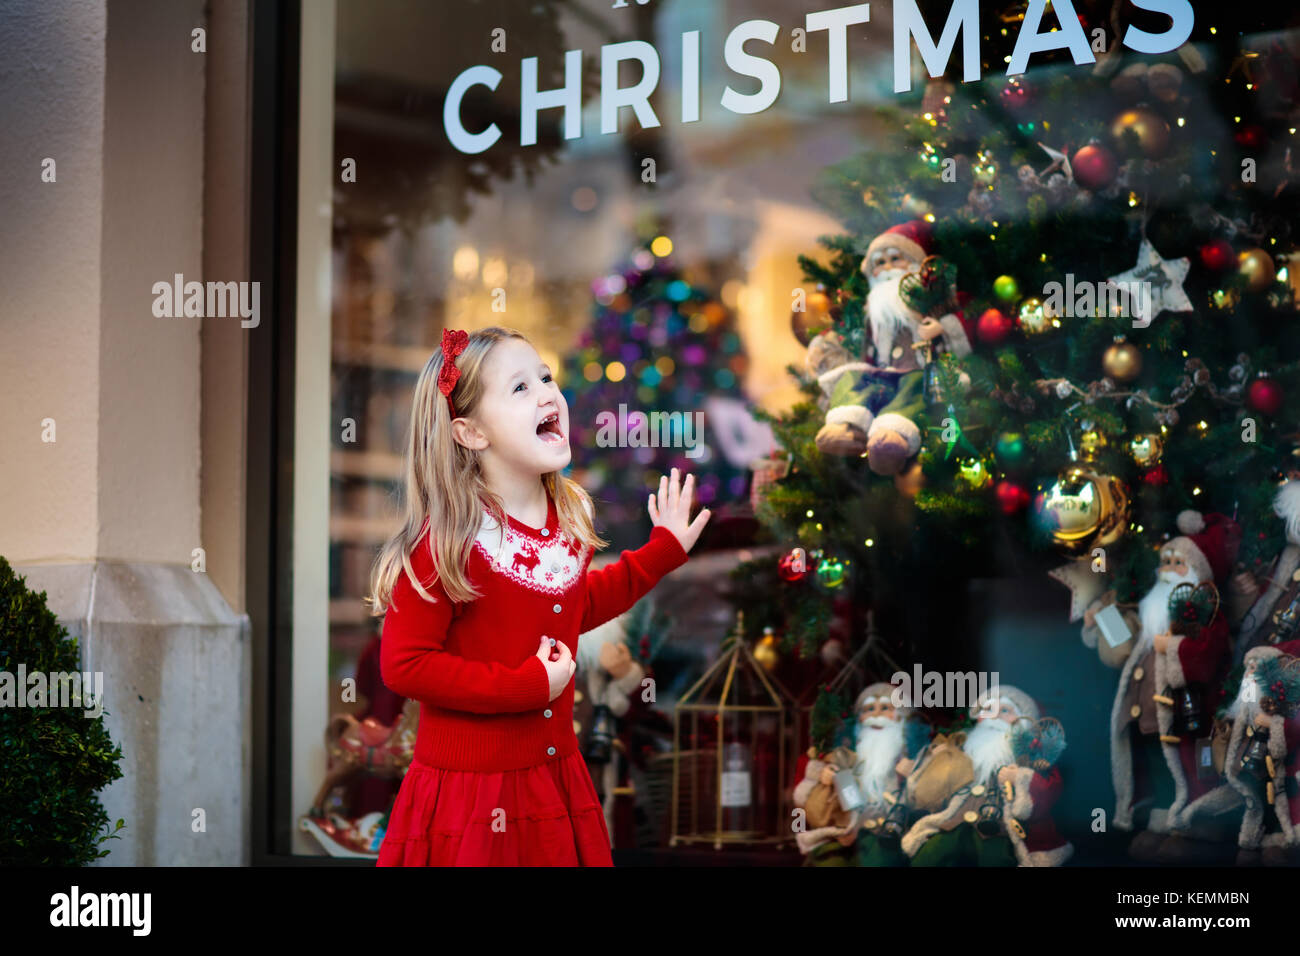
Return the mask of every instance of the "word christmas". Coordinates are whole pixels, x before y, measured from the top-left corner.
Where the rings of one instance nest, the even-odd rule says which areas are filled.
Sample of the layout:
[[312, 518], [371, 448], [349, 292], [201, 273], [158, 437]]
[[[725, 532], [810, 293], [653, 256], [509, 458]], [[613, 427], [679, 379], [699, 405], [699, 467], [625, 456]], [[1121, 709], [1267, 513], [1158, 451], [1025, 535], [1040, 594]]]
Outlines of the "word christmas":
[[[937, 40], [926, 25], [915, 0], [897, 0], [893, 5], [894, 92], [910, 92], [913, 40], [930, 78], [943, 75], [961, 37], [962, 82], [980, 81], [980, 0], [954, 0]], [[642, 129], [661, 126], [649, 100], [660, 82], [660, 52], [648, 42], [637, 40], [600, 46], [600, 99], [601, 135], [619, 131], [620, 109], [631, 108]], [[782, 28], [771, 20], [755, 19], [739, 23], [724, 39], [723, 62], [733, 73], [759, 81], [756, 93], [739, 93], [728, 84], [720, 97], [721, 107], [735, 114], [754, 114], [773, 106], [782, 88], [780, 69], [770, 60], [744, 49], [749, 42], [776, 45]], [[523, 146], [537, 145], [537, 115], [543, 109], [562, 109], [565, 140], [582, 136], [582, 50], [565, 51], [563, 87], [540, 91], [538, 57], [521, 60], [519, 144]], [[1024, 74], [1031, 54], [1067, 49], [1076, 65], [1095, 64], [1095, 54], [1070, 0], [1055, 0], [1051, 6], [1060, 28], [1042, 27], [1048, 0], [1029, 0], [1006, 74]], [[848, 27], [870, 22], [870, 3], [806, 13], [803, 27], [794, 29], [793, 49], [803, 51], [807, 33], [826, 31], [828, 39], [828, 103], [848, 100]], [[443, 109], [443, 127], [454, 148], [469, 155], [490, 149], [503, 135], [496, 122], [475, 133], [465, 127], [460, 109], [466, 92], [477, 85], [496, 91], [503, 73], [489, 65], [475, 65], [461, 72], [449, 86]], [[1119, 40], [1128, 49], [1149, 55], [1171, 52], [1187, 40], [1194, 26], [1194, 13], [1190, 0], [1127, 0], [1132, 7], [1169, 16], [1171, 23], [1163, 33], [1153, 33], [1130, 25]], [[681, 34], [680, 122], [689, 123], [701, 119], [701, 31], [688, 31]], [[639, 61], [641, 78], [633, 86], [619, 87], [619, 67], [623, 60]]]

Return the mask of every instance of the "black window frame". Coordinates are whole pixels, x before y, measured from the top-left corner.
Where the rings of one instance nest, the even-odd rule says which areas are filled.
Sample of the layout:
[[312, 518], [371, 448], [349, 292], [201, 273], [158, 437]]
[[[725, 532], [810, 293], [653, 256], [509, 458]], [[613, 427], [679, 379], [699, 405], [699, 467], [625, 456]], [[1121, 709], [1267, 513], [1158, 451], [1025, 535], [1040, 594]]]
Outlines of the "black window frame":
[[306, 808], [292, 807], [292, 643], [293, 639], [292, 586], [294, 425], [299, 130], [302, 0], [278, 0], [249, 4], [250, 96], [249, 265], [251, 281], [260, 282], [272, 307], [272, 320], [249, 332], [246, 467], [246, 597], [252, 632], [250, 861], [252, 865], [347, 863], [293, 853], [294, 818]]

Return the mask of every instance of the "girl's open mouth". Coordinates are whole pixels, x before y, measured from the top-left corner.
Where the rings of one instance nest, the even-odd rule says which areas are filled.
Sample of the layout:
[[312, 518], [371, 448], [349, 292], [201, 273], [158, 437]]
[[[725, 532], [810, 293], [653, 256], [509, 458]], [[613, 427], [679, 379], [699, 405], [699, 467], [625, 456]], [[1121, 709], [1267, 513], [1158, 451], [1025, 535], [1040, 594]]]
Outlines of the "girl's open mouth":
[[564, 443], [566, 439], [560, 428], [559, 417], [558, 413], [554, 413], [543, 421], [537, 428], [537, 433], [540, 440], [547, 444], [556, 445]]

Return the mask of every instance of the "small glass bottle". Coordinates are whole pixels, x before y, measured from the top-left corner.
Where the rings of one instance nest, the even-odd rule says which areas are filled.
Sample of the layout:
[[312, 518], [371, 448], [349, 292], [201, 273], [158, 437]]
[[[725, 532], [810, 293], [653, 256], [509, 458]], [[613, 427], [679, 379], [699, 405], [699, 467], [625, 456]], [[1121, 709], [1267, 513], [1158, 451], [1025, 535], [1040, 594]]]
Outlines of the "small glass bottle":
[[751, 830], [753, 817], [752, 756], [748, 747], [738, 740], [732, 740], [724, 745], [720, 799], [722, 810], [722, 830], [729, 832], [747, 832]]

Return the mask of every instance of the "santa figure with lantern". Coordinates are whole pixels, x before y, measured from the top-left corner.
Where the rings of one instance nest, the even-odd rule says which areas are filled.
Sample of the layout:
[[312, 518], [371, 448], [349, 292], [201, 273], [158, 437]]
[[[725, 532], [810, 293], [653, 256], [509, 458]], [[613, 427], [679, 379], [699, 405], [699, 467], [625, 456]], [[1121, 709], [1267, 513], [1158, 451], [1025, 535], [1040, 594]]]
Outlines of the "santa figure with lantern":
[[857, 760], [856, 769], [860, 792], [865, 805], [858, 837], [858, 864], [862, 866], [902, 866], [908, 863], [900, 845], [909, 818], [902, 791], [912, 762], [910, 758], [929, 741], [929, 727], [916, 716], [916, 710], [896, 698], [896, 685], [883, 682], [869, 684], [855, 700], [856, 721], [854, 731]]
[[[1300, 858], [1300, 659], [1300, 640], [1256, 646], [1245, 654], [1243, 677], [1236, 697], [1226, 712], [1231, 724], [1220, 765], [1227, 782], [1189, 804], [1183, 815], [1187, 821], [1216, 820], [1244, 810], [1237, 838], [1237, 865], [1294, 865]], [[1216, 770], [1220, 762], [1216, 751]]]
[[925, 341], [940, 345], [959, 358], [972, 352], [966, 328], [956, 313], [949, 313], [937, 318], [920, 316], [905, 300], [900, 285], [906, 275], [918, 272], [931, 253], [932, 230], [925, 220], [914, 220], [891, 227], [874, 238], [868, 246], [861, 268], [869, 283], [867, 310], [877, 366], [902, 371], [923, 367], [928, 360], [921, 350], [911, 348], [912, 344]]
[[1084, 614], [1083, 643], [1097, 648], [1102, 662], [1121, 669], [1110, 718], [1111, 770], [1116, 802], [1112, 823], [1120, 830], [1133, 830], [1137, 811], [1146, 811], [1146, 826], [1129, 845], [1131, 857], [1173, 863], [1208, 862], [1217, 857], [1218, 831], [1185, 818], [1185, 809], [1219, 783], [1210, 758], [1209, 710], [1224, 676], [1230, 651], [1229, 626], [1217, 589], [1228, 578], [1240, 540], [1240, 528], [1226, 516], [1188, 511], [1177, 516], [1179, 534], [1161, 547], [1157, 579], [1133, 612], [1120, 613], [1111, 592], [1092, 604]]
[[[964, 783], [952, 791], [943, 807], [916, 820], [901, 842], [912, 866], [998, 866], [1053, 867], [1066, 863], [1073, 856], [1073, 845], [1063, 838], [1055, 826], [1053, 810], [1064, 788], [1057, 762], [1065, 746], [1064, 733], [1058, 721], [1040, 719], [1040, 705], [1020, 688], [1002, 684], [981, 692], [969, 712], [975, 723], [969, 733], [957, 736], [970, 773], [950, 780]], [[926, 754], [911, 771], [906, 788], [910, 792], [920, 789], [930, 771]]]

